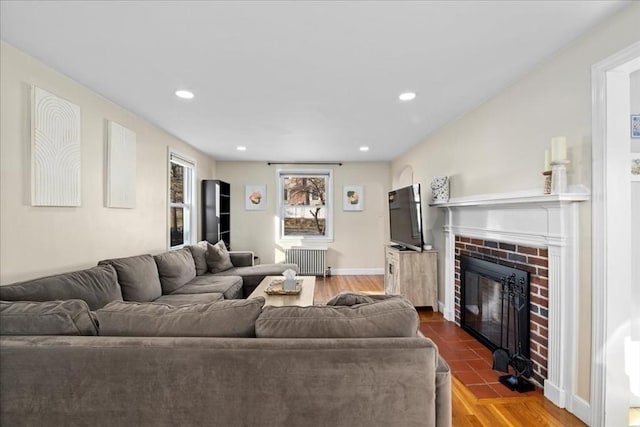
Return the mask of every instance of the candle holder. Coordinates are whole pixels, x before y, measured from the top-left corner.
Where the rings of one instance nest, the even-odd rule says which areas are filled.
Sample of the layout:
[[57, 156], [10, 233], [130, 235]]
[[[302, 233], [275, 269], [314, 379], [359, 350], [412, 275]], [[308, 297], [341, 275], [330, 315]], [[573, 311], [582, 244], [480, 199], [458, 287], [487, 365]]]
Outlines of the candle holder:
[[561, 194], [567, 192], [567, 186], [566, 165], [571, 162], [568, 160], [560, 160], [551, 162], [552, 167], [551, 176], [551, 194]]
[[544, 176], [544, 194], [551, 194], [552, 180], [552, 171], [548, 170], [550, 171], [545, 171], [541, 174]]

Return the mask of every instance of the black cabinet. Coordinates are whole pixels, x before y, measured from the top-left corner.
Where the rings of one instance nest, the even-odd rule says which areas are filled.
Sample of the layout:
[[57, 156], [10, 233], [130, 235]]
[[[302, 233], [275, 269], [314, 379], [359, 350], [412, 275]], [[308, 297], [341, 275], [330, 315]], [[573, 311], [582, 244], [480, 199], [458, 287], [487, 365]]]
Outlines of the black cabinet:
[[214, 244], [221, 240], [224, 241], [228, 249], [230, 249], [230, 184], [219, 180], [203, 180], [201, 189], [202, 199], [202, 239]]

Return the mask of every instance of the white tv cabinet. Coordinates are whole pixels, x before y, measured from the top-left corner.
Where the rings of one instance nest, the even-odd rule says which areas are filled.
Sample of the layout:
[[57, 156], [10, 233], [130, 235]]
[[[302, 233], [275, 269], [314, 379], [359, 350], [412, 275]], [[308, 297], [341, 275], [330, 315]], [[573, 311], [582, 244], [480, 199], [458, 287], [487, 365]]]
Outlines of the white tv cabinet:
[[385, 270], [384, 281], [386, 294], [399, 294], [411, 301], [414, 306], [419, 307], [431, 306], [434, 312], [438, 312], [437, 281], [437, 250], [431, 250], [420, 252], [409, 250], [400, 250], [388, 245], [385, 249]]

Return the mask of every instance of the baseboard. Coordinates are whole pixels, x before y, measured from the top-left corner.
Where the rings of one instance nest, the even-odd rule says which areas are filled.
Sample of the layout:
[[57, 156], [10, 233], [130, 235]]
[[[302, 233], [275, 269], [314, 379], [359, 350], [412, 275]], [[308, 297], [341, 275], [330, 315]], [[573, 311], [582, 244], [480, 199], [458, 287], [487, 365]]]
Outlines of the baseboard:
[[440, 313], [444, 313], [445, 306], [443, 302], [438, 301], [438, 309]]
[[566, 399], [566, 393], [554, 384], [553, 384], [548, 379], [544, 381], [544, 396], [554, 404], [561, 408], [566, 408], [567, 404]]
[[357, 268], [351, 269], [347, 268], [345, 269], [331, 269], [331, 274], [334, 275], [384, 275], [384, 268]]
[[579, 397], [574, 395], [572, 398], [572, 413], [578, 418], [586, 424], [591, 426], [591, 410], [590, 403]]

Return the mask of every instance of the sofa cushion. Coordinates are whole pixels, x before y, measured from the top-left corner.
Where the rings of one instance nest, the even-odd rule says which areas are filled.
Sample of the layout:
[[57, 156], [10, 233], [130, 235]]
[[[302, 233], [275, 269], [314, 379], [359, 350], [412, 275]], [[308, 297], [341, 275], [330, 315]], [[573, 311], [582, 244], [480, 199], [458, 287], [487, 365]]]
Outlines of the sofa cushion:
[[215, 273], [227, 270], [233, 268], [233, 265], [231, 261], [230, 256], [223, 241], [220, 241], [214, 245], [210, 244], [207, 245], [207, 262], [208, 268], [210, 273]]
[[243, 297], [243, 281], [241, 277], [237, 276], [223, 276], [206, 275], [202, 276], [198, 276], [185, 285], [179, 288], [172, 293], [172, 295], [180, 294], [217, 293], [223, 293], [225, 299], [238, 299]]
[[117, 273], [118, 281], [122, 290], [123, 299], [127, 301], [149, 302], [154, 300], [162, 295], [162, 290], [159, 278], [157, 266], [152, 256], [148, 254], [123, 258], [104, 260], [99, 262], [99, 265], [109, 264], [113, 266]]
[[224, 299], [224, 294], [217, 292], [212, 292], [208, 293], [188, 294], [178, 294], [164, 295], [155, 300], [154, 303], [160, 303], [175, 306], [210, 303]]
[[402, 297], [396, 297], [372, 303], [359, 304], [351, 307], [347, 306], [312, 306], [308, 307], [290, 306], [277, 307], [273, 306], [266, 306], [256, 322], [256, 336], [260, 338], [363, 338], [386, 337], [411, 337], [416, 336], [419, 323], [417, 312], [411, 303]]
[[189, 247], [190, 252], [191, 251], [194, 261], [196, 271], [196, 275], [199, 276], [206, 274], [208, 270], [207, 261], [207, 251], [208, 241], [201, 241]]
[[255, 323], [265, 302], [263, 297], [247, 300], [226, 300], [205, 304], [196, 304], [177, 307], [165, 304], [149, 303], [116, 302], [109, 304], [96, 312], [100, 327], [100, 334], [108, 336], [162, 336], [175, 337], [202, 336], [215, 337], [255, 337]]
[[71, 299], [62, 301], [48, 301], [44, 302], [22, 301], [14, 302], [0, 301], [0, 335], [98, 335], [97, 326], [85, 301], [78, 299]]
[[169, 251], [153, 257], [156, 263], [163, 294], [169, 294], [189, 282], [196, 277], [196, 270], [193, 257], [189, 248], [183, 248], [178, 250]]
[[118, 283], [115, 269], [109, 265], [101, 265], [88, 269], [40, 278], [0, 287], [0, 300], [11, 301], [46, 301], [76, 299], [80, 299], [86, 302], [92, 311], [102, 307], [110, 302], [123, 299], [122, 291]]
[[328, 306], [351, 306], [359, 304], [369, 303], [373, 303], [377, 301], [385, 300], [391, 298], [396, 298], [396, 295], [377, 294], [371, 295], [366, 295], [346, 291], [348, 292], [342, 292], [336, 295], [329, 300], [326, 304]]

